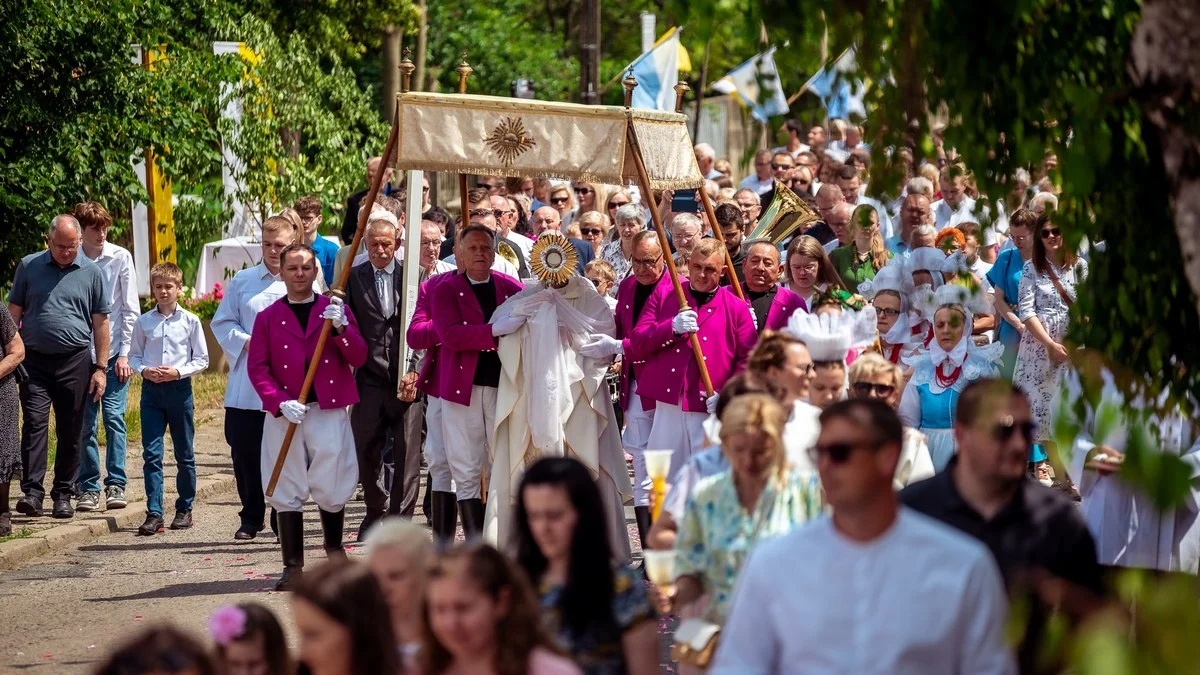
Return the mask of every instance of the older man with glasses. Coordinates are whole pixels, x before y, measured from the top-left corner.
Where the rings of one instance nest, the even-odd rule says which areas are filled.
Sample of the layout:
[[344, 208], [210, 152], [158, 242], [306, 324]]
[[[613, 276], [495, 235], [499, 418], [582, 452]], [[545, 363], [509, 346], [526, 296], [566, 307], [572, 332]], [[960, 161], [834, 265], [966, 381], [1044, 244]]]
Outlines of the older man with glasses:
[[1075, 504], [1062, 493], [1028, 478], [1027, 461], [1034, 438], [1035, 425], [1029, 402], [1022, 390], [1001, 379], [981, 379], [967, 386], [960, 394], [953, 427], [959, 451], [942, 473], [904, 489], [899, 498], [908, 507], [944, 523], [984, 543], [994, 556], [1010, 592], [1017, 592], [1030, 600], [1030, 617], [1019, 650], [1021, 672], [1058, 672], [1036, 670], [1036, 659], [1051, 607], [1039, 595], [1047, 580], [1056, 578], [1096, 594], [1103, 591], [1094, 540]]
[[1016, 671], [1005, 640], [1007, 602], [998, 570], [986, 548], [963, 533], [900, 505], [892, 484], [902, 444], [902, 426], [895, 412], [883, 402], [852, 399], [833, 404], [820, 415], [820, 436], [810, 452], [832, 514], [758, 546], [742, 571], [710, 673], [716, 675], [783, 673], [921, 673], [931, 675], [1008, 675]]

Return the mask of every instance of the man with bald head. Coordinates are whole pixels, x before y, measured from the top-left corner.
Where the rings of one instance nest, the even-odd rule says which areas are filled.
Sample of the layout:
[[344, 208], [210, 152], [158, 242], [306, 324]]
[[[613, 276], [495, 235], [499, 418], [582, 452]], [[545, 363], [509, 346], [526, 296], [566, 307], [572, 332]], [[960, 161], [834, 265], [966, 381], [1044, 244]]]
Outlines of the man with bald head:
[[[544, 232], [550, 230], [561, 232], [562, 228], [561, 217], [557, 210], [552, 207], [543, 206], [535, 211], [531, 220], [531, 226], [535, 241]], [[577, 271], [583, 277], [585, 266], [595, 258], [594, 249], [590, 243], [580, 239], [567, 237], [567, 239], [575, 249], [577, 254]]]
[[761, 335], [764, 330], [779, 330], [786, 326], [788, 319], [798, 310], [808, 310], [801, 296], [778, 284], [782, 269], [780, 263], [781, 257], [779, 251], [772, 242], [766, 239], [757, 239], [745, 243], [745, 258], [743, 263], [746, 298], [752, 306], [757, 331]]
[[619, 386], [620, 404], [624, 412], [625, 428], [622, 439], [626, 451], [633, 457], [634, 477], [634, 507], [639, 536], [644, 541], [650, 530], [650, 480], [646, 471], [644, 454], [653, 420], [655, 407], [652, 399], [642, 399], [637, 392], [637, 379], [646, 358], [632, 349], [631, 336], [646, 307], [651, 304], [658, 305], [664, 302], [663, 296], [673, 297], [673, 285], [666, 271], [666, 260], [656, 231], [647, 230], [637, 233], [633, 238], [631, 274], [620, 283], [617, 294], [615, 338], [600, 333], [580, 348], [580, 355], [591, 358], [622, 357]]
[[[353, 194], [347, 199], [344, 218], [340, 233], [340, 238], [345, 246], [351, 243], [357, 229], [359, 210], [363, 199], [369, 190], [375, 175], [383, 164], [382, 157], [374, 156], [368, 159], [366, 175], [367, 181], [367, 189]], [[393, 174], [391, 167], [386, 167], [379, 194], [384, 195], [390, 195], [396, 191], [389, 182]]]
[[110, 354], [109, 297], [102, 269], [81, 253], [82, 227], [73, 215], [58, 215], [52, 220], [46, 238], [48, 250], [28, 255], [18, 265], [8, 299], [8, 309], [19, 328], [26, 352], [24, 363], [29, 378], [19, 386], [23, 419], [21, 449], [23, 498], [16, 503], [16, 512], [29, 516], [41, 516], [45, 494], [44, 485], [48, 456], [48, 424], [51, 407], [56, 419], [57, 448], [54, 466], [55, 475], [51, 494], [54, 518], [71, 518], [75, 512], [72, 504], [79, 467], [86, 398], [98, 403], [105, 392]]

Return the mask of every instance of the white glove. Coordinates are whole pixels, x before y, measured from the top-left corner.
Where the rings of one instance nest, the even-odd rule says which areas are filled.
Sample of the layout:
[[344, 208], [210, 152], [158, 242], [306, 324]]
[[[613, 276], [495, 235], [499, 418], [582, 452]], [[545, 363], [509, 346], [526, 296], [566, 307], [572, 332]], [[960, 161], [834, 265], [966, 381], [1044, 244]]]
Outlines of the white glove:
[[514, 333], [522, 327], [526, 321], [526, 317], [520, 316], [509, 316], [497, 320], [492, 326], [492, 335], [495, 337], [505, 336]]
[[716, 410], [719, 400], [719, 394], [714, 394], [706, 399], [706, 408], [709, 415], [715, 414]]
[[750, 303], [746, 303], [749, 307], [752, 319], [753, 324], [757, 327], [759, 323], [757, 318], [756, 313], [753, 307]]
[[698, 328], [697, 315], [693, 310], [688, 309], [680, 312], [672, 321], [672, 329], [675, 334], [680, 335], [697, 332]]
[[297, 400], [289, 400], [280, 404], [280, 413], [291, 423], [296, 424], [300, 424], [303, 420], [310, 406], [301, 403]]
[[590, 341], [586, 343], [579, 348], [579, 353], [583, 356], [596, 359], [606, 358], [623, 354], [623, 344], [621, 340], [616, 339], [604, 334], [597, 334], [590, 337]]
[[321, 316], [322, 319], [332, 321], [334, 328], [343, 328], [348, 325], [343, 302], [338, 296], [330, 296], [330, 302], [326, 307]]

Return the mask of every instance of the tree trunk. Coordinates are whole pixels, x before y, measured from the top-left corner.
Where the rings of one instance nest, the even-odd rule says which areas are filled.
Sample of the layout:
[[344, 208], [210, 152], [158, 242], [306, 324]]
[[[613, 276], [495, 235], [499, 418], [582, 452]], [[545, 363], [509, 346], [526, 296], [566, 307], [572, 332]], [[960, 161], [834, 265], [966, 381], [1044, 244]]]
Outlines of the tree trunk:
[[413, 90], [421, 91], [425, 89], [424, 82], [426, 59], [428, 26], [427, 21], [427, 5], [426, 0], [418, 0], [419, 24], [416, 47], [415, 64], [415, 69], [410, 85]]
[[1158, 134], [1164, 168], [1171, 192], [1171, 206], [1184, 264], [1184, 270], [1196, 303], [1196, 311], [1200, 314], [1200, 140], [1195, 122], [1196, 109], [1200, 104], [1200, 71], [1196, 66], [1200, 61], [1200, 11], [1193, 0], [1152, 0], [1144, 5], [1140, 22], [1134, 33], [1129, 59], [1130, 75], [1149, 124], [1145, 132]]
[[383, 63], [381, 77], [381, 84], [382, 110], [384, 119], [390, 122], [393, 118], [399, 83], [400, 50], [403, 32], [388, 24], [384, 31], [383, 50]]

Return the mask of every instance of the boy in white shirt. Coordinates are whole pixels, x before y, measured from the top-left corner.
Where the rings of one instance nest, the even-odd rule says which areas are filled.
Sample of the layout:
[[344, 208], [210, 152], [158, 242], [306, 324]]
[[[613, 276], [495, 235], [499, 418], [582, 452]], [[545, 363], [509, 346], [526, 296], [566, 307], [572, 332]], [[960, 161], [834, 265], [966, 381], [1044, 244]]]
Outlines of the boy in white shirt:
[[163, 530], [163, 440], [168, 427], [171, 433], [177, 467], [175, 515], [170, 529], [183, 529], [192, 526], [191, 512], [196, 488], [196, 474], [193, 448], [194, 424], [191, 376], [206, 369], [208, 365], [207, 348], [200, 320], [192, 313], [178, 306], [178, 297], [182, 287], [182, 271], [174, 263], [159, 263], [150, 270], [151, 289], [158, 302], [157, 307], [139, 317], [134, 326], [129, 362], [132, 369], [143, 377], [140, 408], [142, 432], [145, 489], [147, 494], [147, 518], [138, 530], [138, 535], [149, 536]]

